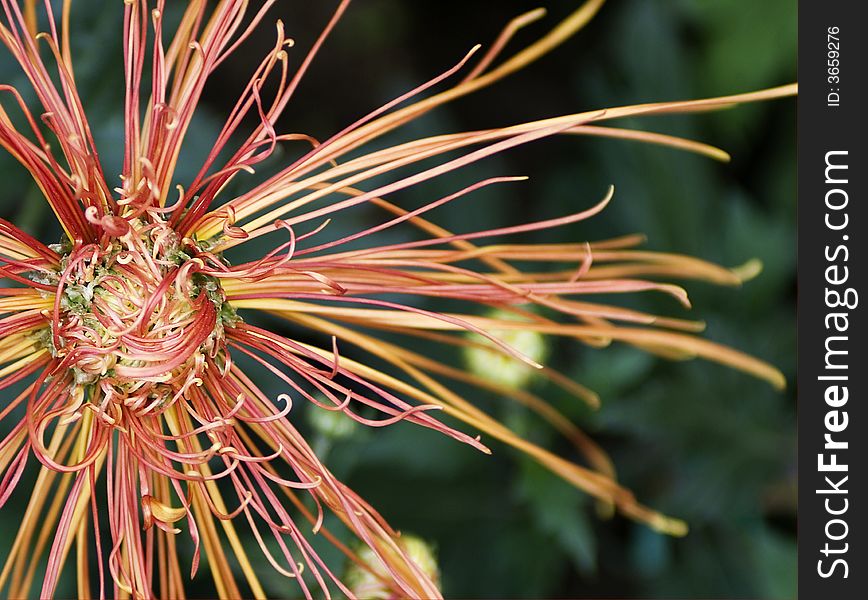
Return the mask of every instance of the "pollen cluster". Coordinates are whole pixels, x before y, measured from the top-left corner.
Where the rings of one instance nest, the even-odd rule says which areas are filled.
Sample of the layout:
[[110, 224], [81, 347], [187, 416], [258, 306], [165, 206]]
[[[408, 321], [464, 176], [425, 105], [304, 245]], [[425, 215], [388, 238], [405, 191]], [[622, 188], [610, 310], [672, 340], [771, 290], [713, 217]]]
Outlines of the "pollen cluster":
[[110, 421], [119, 419], [119, 409], [133, 415], [153, 413], [177, 401], [192, 385], [200, 385], [207, 355], [219, 366], [227, 364], [223, 325], [236, 319], [216, 278], [200, 272], [204, 266], [203, 260], [195, 257], [197, 248], [191, 240], [179, 240], [174, 231], [162, 224], [132, 222], [125, 234], [99, 245], [91, 244], [77, 248], [57, 247], [63, 254], [59, 272], [50, 277], [58, 287], [48, 345], [54, 356], [63, 360], [73, 374], [74, 382], [86, 388], [97, 385], [103, 393], [87, 395], [101, 398], [98, 413]]

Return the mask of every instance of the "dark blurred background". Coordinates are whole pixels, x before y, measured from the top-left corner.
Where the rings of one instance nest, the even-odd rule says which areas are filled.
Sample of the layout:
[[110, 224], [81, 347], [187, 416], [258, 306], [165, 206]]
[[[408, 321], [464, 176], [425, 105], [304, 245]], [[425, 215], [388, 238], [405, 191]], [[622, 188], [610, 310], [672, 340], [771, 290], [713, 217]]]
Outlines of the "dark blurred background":
[[[671, 149], [589, 138], [552, 139], [496, 157], [459, 174], [392, 198], [415, 205], [490, 175], [530, 175], [530, 182], [485, 193], [435, 214], [440, 225], [461, 231], [546, 218], [589, 206], [613, 183], [616, 199], [602, 216], [556, 233], [558, 239], [575, 242], [643, 231], [649, 249], [686, 253], [734, 267], [756, 256], [766, 266], [762, 274], [739, 289], [687, 284], [695, 308], [689, 314], [665, 299], [641, 297], [632, 306], [708, 322], [707, 336], [777, 364], [788, 377], [789, 389], [782, 394], [744, 374], [700, 361], [671, 363], [620, 345], [597, 351], [566, 341], [552, 341], [551, 364], [602, 395], [603, 408], [592, 414], [554, 387], [536, 380], [529, 385], [588, 430], [612, 456], [621, 480], [645, 504], [687, 521], [692, 529], [686, 538], [668, 538], [620, 517], [601, 520], [590, 499], [511, 450], [495, 444], [489, 458], [437, 435], [405, 424], [383, 429], [338, 431], [307, 421], [301, 423], [331, 469], [383, 513], [395, 527], [418, 535], [436, 545], [446, 596], [468, 598], [617, 597], [795, 598], [795, 101], [791, 99], [710, 114], [622, 121], [623, 126], [664, 131], [720, 145], [734, 156], [726, 165]], [[796, 9], [794, 0], [719, 0], [652, 2], [626, 0], [608, 3], [586, 29], [529, 68], [492, 87], [432, 113], [391, 139], [490, 127], [607, 106], [738, 93], [796, 80]], [[542, 3], [529, 0], [438, 2], [356, 0], [303, 82], [280, 127], [324, 138], [379, 105], [450, 67], [475, 43], [489, 44], [509, 19]], [[80, 2], [75, 19], [89, 32], [76, 40], [77, 76], [108, 173], [117, 173], [122, 155], [120, 9], [108, 11]], [[273, 29], [266, 27], [214, 76], [192, 133], [178, 180], [186, 183], [253, 67], [273, 42]], [[33, 185], [8, 156], [0, 156], [0, 213], [51, 242], [56, 233]], [[297, 46], [291, 53], [297, 63], [330, 14], [332, 2], [288, 2], [275, 8]], [[570, 456], [570, 448], [527, 412], [475, 391], [474, 400], [530, 438]], [[547, 19], [522, 31], [506, 50], [505, 57], [538, 37], [579, 3], [551, 0]], [[338, 218], [330, 228], [337, 233], [355, 231], [369, 223], [370, 214]], [[4, 55], [0, 68], [3, 82], [18, 83], [22, 78]], [[265, 580], [274, 596], [293, 590], [276, 573]], [[10, 523], [16, 515], [4, 510], [0, 519]]]

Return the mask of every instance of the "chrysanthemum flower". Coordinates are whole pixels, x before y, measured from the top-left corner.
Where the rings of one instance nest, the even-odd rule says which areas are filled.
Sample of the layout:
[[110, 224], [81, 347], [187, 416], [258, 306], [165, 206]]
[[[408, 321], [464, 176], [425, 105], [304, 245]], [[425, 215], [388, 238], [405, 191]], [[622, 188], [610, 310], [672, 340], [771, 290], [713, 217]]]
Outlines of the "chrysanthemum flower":
[[[437, 597], [439, 589], [378, 513], [328, 471], [295, 428], [292, 406], [304, 401], [375, 428], [403, 420], [433, 429], [486, 453], [489, 439], [513, 446], [608, 505], [663, 532], [681, 533], [685, 525], [642, 506], [618, 483], [606, 455], [552, 407], [531, 393], [431, 359], [421, 345], [485, 346], [531, 367], [593, 406], [598, 400], [590, 390], [536, 363], [490, 332], [521, 331], [568, 337], [592, 346], [621, 342], [670, 357], [706, 357], [782, 385], [782, 375], [762, 361], [694, 336], [702, 324], [647, 314], [593, 301], [593, 295], [654, 291], [688, 302], [680, 286], [654, 281], [661, 275], [738, 285], [745, 274], [684, 256], [636, 250], [640, 237], [571, 243], [521, 244], [519, 235], [587, 220], [607, 206], [612, 189], [574, 214], [504, 228], [452, 233], [427, 220], [425, 213], [488, 187], [523, 179], [503, 176], [477, 182], [413, 210], [401, 208], [398, 192], [519, 145], [558, 134], [607, 136], [668, 145], [725, 159], [723, 151], [697, 142], [599, 124], [617, 117], [701, 110], [794, 94], [794, 86], [716, 99], [601, 109], [495, 129], [448, 134], [366, 151], [371, 142], [445, 103], [490, 85], [540, 57], [584, 25], [603, 2], [591, 0], [533, 44], [502, 61], [499, 56], [516, 30], [543, 15], [538, 10], [514, 20], [481, 57], [473, 50], [451, 68], [320, 142], [307, 134], [278, 132], [275, 124], [349, 0], [343, 0], [322, 34], [296, 67], [288, 53], [292, 43], [277, 21], [273, 49], [257, 65], [196, 178], [180, 182], [175, 174], [181, 148], [209, 76], [266, 21], [271, 0], [251, 14], [246, 0], [190, 1], [172, 24], [164, 22], [165, 2], [124, 1], [125, 139], [119, 186], [103, 170], [75, 83], [68, 0], [56, 16], [51, 2], [2, 0], [1, 41], [23, 71], [39, 103], [28, 107], [18, 89], [1, 84], [0, 144], [28, 170], [65, 231], [60, 244], [42, 243], [7, 221], [0, 222], [0, 274], [9, 282], [0, 291], [0, 414], [6, 433], [0, 444], [0, 503], [30, 493], [0, 579], [5, 595], [52, 597], [62, 573], [74, 573], [79, 596], [183, 597], [185, 581], [207, 567], [219, 597], [265, 596], [259, 576], [268, 567], [296, 581], [303, 594], [353, 595], [316, 552], [312, 539], [325, 537], [396, 596]], [[584, 467], [524, 440], [450, 389], [449, 381], [469, 383], [527, 404], [575, 443]], [[301, 155], [240, 195], [227, 198], [226, 185], [242, 183], [281, 144], [306, 144]], [[342, 238], [330, 237], [328, 223], [365, 204], [384, 216], [379, 224]], [[241, 356], [281, 379], [286, 393], [273, 399], [237, 363]], [[265, 256], [235, 265], [226, 260], [236, 248], [267, 235], [279, 240]], [[364, 561], [322, 525], [327, 510], [367, 547]], [[303, 342], [257, 325], [256, 312], [277, 316], [306, 331]], [[417, 235], [383, 246], [380, 232], [400, 226]], [[419, 299], [447, 300], [448, 312], [425, 309]], [[23, 490], [27, 467], [35, 469], [35, 481]], [[193, 558], [183, 559], [181, 535]]]

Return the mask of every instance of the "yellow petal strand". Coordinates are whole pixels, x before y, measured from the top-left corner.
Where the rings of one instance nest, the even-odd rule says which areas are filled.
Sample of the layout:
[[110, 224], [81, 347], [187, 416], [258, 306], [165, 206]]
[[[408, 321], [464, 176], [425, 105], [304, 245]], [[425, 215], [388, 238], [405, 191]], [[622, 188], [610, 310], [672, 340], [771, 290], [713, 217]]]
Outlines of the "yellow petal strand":
[[47, 310], [52, 308], [54, 303], [53, 297], [44, 297], [35, 292], [30, 294], [19, 294], [12, 296], [4, 297], [0, 297], [0, 314], [10, 312], [17, 312], [27, 310]]
[[91, 598], [90, 585], [89, 549], [88, 544], [89, 513], [85, 512], [81, 520], [76, 527], [76, 569], [77, 597], [81, 600], [87, 600]]
[[33, 37], [37, 36], [38, 26], [36, 8], [38, 0], [25, 0], [23, 13], [27, 32]]
[[721, 162], [728, 162], [732, 159], [729, 154], [723, 150], [711, 145], [675, 136], [651, 132], [619, 128], [584, 125], [568, 129], [566, 133], [581, 135], [588, 135], [637, 141], [679, 149], [706, 156]]
[[[527, 454], [575, 486], [605, 502], [614, 504], [626, 515], [646, 523], [658, 531], [673, 535], [683, 535], [687, 532], [686, 524], [679, 520], [670, 518], [637, 503], [633, 494], [618, 484], [608, 476], [572, 463], [516, 435], [504, 426], [491, 418], [474, 406], [406, 363], [400, 367], [438, 395], [430, 394], [382, 372], [342, 356], [341, 365], [372, 381], [382, 384], [425, 403], [432, 403], [443, 407], [444, 412]], [[303, 345], [307, 349], [327, 358], [332, 358], [332, 353], [309, 345]]]
[[[55, 490], [51, 505], [45, 520], [34, 522], [33, 526], [39, 528], [39, 535], [36, 545], [26, 549], [31, 558], [29, 567], [22, 586], [23, 590], [29, 590], [36, 574], [36, 570], [48, 542], [55, 532], [55, 527], [46, 526], [46, 523], [57, 523], [67, 498], [67, 492], [75, 474], [67, 473], [62, 475], [59, 487]], [[74, 461], [79, 461], [84, 457], [86, 450], [86, 441], [89, 437], [89, 432], [91, 425], [91, 419], [82, 419], [75, 426], [56, 455], [56, 460], [70, 455]], [[78, 518], [72, 522], [80, 524], [78, 528], [73, 528], [74, 533], [65, 539], [67, 552], [73, 537], [79, 545], [79, 534], [81, 525], [87, 526], [88, 520], [86, 511], [78, 511]], [[76, 584], [81, 588], [83, 584], [80, 573]], [[77, 564], [81, 563], [80, 553], [76, 552], [79, 556], [76, 560]], [[67, 553], [64, 552], [61, 564], [65, 562]], [[75, 444], [70, 453], [69, 445]], [[88, 593], [79, 596], [86, 598]], [[90, 577], [87, 573], [83, 577]]]
[[[223, 513], [228, 512], [216, 483], [212, 479], [204, 482], [205, 492], [197, 485], [190, 486], [194, 514], [198, 523], [210, 566], [221, 598], [235, 598], [240, 596], [232, 571], [224, 554], [211, 511], [207, 503], [199, 494], [208, 493], [216, 508]], [[255, 598], [265, 598], [264, 591], [231, 520], [221, 519], [220, 523], [229, 541], [231, 547]], [[193, 429], [188, 415], [178, 410], [175, 404], [163, 413], [172, 435], [181, 435], [181, 422], [187, 430]], [[198, 439], [193, 436], [186, 439], [182, 446], [187, 446], [186, 452], [199, 453], [203, 450]], [[204, 477], [212, 474], [207, 464], [203, 463], [197, 467]]]
[[[177, 549], [176, 536], [161, 529], [157, 529], [155, 533], [157, 536], [159, 567], [160, 596], [164, 598], [184, 598], [184, 578], [182, 574]], [[171, 497], [168, 478], [156, 474], [153, 478], [153, 486], [157, 497], [164, 503], [168, 503]]]
[[[0, 575], [0, 592], [4, 589], [11, 573], [15, 572], [14, 579], [11, 585], [12, 589], [8, 595], [12, 597], [11, 591], [17, 589], [17, 583], [21, 577], [20, 571], [23, 567], [15, 567], [19, 560], [18, 555], [22, 544], [29, 545], [30, 535], [25, 534], [29, 520], [33, 518], [30, 514], [40, 512], [46, 496], [32, 494], [22, 520], [22, 524], [17, 533]], [[27, 435], [27, 429], [21, 429], [0, 452], [0, 472], [4, 472], [10, 462], [19, 451]], [[54, 477], [57, 473], [53, 472], [45, 475], [41, 472], [34, 487], [50, 485], [50, 481], [46, 483], [40, 483], [40, 478]]]
[[[437, 382], [395, 357], [390, 361], [400, 365], [402, 369], [438, 395], [434, 396], [382, 372], [342, 356], [340, 364], [368, 380], [381, 384], [422, 402], [443, 406], [444, 412], [517, 449], [521, 450], [564, 479], [602, 501], [616, 505], [625, 514], [648, 524], [659, 531], [674, 535], [684, 535], [687, 526], [681, 521], [667, 517], [638, 504], [632, 494], [607, 476], [585, 468], [560, 458], [538, 446], [517, 436], [505, 427]], [[303, 345], [309, 350], [327, 359], [333, 358], [332, 353], [309, 345]]]
[[[324, 332], [356, 345], [401, 368], [406, 364], [428, 372], [437, 374], [503, 395], [526, 406], [549, 423], [576, 447], [596, 470], [615, 479], [615, 471], [611, 460], [597, 444], [558, 410], [541, 398], [527, 391], [497, 384], [459, 369], [454, 368], [401, 347], [368, 336], [325, 320], [305, 315], [293, 315], [286, 317], [298, 323]], [[577, 396], [583, 399], [593, 408], [597, 408], [600, 402], [599, 398], [594, 392], [569, 380]], [[405, 371], [412, 375], [418, 371], [413, 370]], [[543, 373], [550, 374], [550, 370], [546, 369]]]
[[36, 361], [48, 355], [49, 351], [44, 348], [41, 349], [26, 355], [18, 360], [0, 369], [0, 378], [4, 377], [19, 370]]
[[[445, 91], [388, 114], [364, 126], [336, 141], [324, 162], [369, 140], [384, 134], [434, 108], [488, 86], [501, 79], [523, 68], [558, 46], [585, 26], [603, 5], [604, 0], [588, 0], [547, 34], [494, 69]], [[317, 158], [317, 163], [322, 164], [322, 158]]]
[[[319, 165], [332, 161], [341, 153], [364, 142], [357, 139], [359, 133], [367, 128], [381, 123], [408, 110], [412, 112], [404, 120], [409, 120], [422, 113], [413, 114], [411, 109], [461, 88], [462, 84], [453, 89], [388, 115], [345, 135], [330, 145], [328, 150], [314, 155], [312, 163], [299, 166], [290, 173], [284, 173], [270, 184], [253, 194], [233, 202], [238, 219], [244, 219], [320, 182], [331, 180], [352, 172], [356, 174], [308, 195], [279, 206], [241, 226], [246, 231], [253, 236], [263, 234], [266, 230], [262, 228], [292, 211], [330, 193], [419, 160], [468, 146], [528, 134], [537, 138], [560, 134], [593, 122], [633, 116], [714, 110], [739, 103], [761, 101], [797, 94], [797, 84], [792, 84], [755, 92], [695, 100], [654, 103], [601, 109], [535, 121], [493, 130], [450, 135], [414, 141], [398, 147], [403, 150], [399, 158], [385, 158], [395, 152], [394, 148], [353, 159], [343, 164], [326, 170], [306, 179], [301, 176]], [[197, 235], [205, 239], [216, 235], [222, 227], [222, 221], [206, 218], [197, 230]], [[224, 239], [219, 248], [228, 248], [238, 244], [240, 240]], [[450, 161], [434, 170], [441, 173], [456, 167]], [[669, 140], [676, 145], [690, 145], [697, 150], [702, 147], [693, 142]], [[472, 84], [486, 78], [486, 75], [466, 83]], [[386, 130], [396, 127], [399, 123], [390, 123]], [[706, 147], [705, 152], [719, 153]], [[662, 142], [666, 136], [654, 138]], [[380, 133], [374, 133], [371, 138], [377, 137]]]
[[[55, 479], [61, 474], [46, 467], [41, 466], [29, 500], [2, 572], [0, 576], [0, 591], [5, 587], [7, 579], [11, 575], [8, 597], [25, 597], [29, 595], [35, 569], [41, 560], [48, 534], [52, 532], [71, 480], [71, 474], [63, 475], [53, 494], [49, 494]], [[76, 424], [71, 435], [67, 436], [67, 426], [59, 425], [53, 433], [47, 449], [50, 454], [58, 459], [63, 460], [68, 454], [75, 437]], [[14, 451], [27, 436], [27, 429], [22, 429], [10, 446]], [[53, 499], [46, 515], [42, 515], [43, 507], [49, 498]]]
[[15, 333], [0, 340], [0, 364], [11, 361], [15, 361], [24, 357], [28, 357], [42, 349], [40, 344], [28, 333]]
[[[716, 343], [679, 333], [626, 327], [531, 323], [492, 319], [470, 315], [448, 313], [450, 317], [459, 319], [487, 331], [510, 330], [529, 330], [551, 335], [580, 338], [595, 337], [620, 341], [636, 345], [658, 346], [676, 351], [687, 352], [744, 371], [767, 381], [778, 389], [783, 389], [786, 384], [784, 376], [779, 370], [768, 363], [741, 352]], [[326, 315], [332, 318], [356, 322], [361, 325], [385, 324], [400, 327], [454, 331], [462, 329], [459, 325], [424, 315], [396, 310], [383, 310], [322, 306], [281, 299], [257, 299], [235, 301], [234, 306], [287, 313], [292, 311]]]
[[711, 111], [734, 106], [739, 104], [765, 101], [793, 96], [798, 93], [798, 84], [794, 83], [757, 91], [709, 98], [638, 104], [591, 110], [577, 113], [528, 122], [503, 128], [496, 130], [498, 137], [506, 137], [546, 128], [566, 127], [565, 131], [595, 122], [637, 116]]
[[[213, 517], [207, 504], [200, 496], [196, 485], [190, 485], [190, 494], [194, 516], [199, 527], [200, 539], [203, 545], [219, 599], [237, 598], [242, 596], [237, 588], [214, 523]], [[181, 435], [182, 431], [179, 421], [184, 421], [186, 427], [186, 415], [177, 409], [177, 405], [172, 405], [162, 414], [173, 436]], [[178, 446], [185, 452], [195, 452], [196, 439], [193, 437]]]
[[[431, 237], [452, 237], [452, 232], [420, 216], [414, 216], [407, 221]], [[518, 274], [521, 272], [495, 257], [483, 256], [481, 260], [486, 264], [502, 273]], [[371, 203], [396, 216], [401, 216], [411, 212], [379, 197], [371, 200]], [[478, 247], [466, 240], [457, 240], [449, 243], [454, 247], [466, 251], [475, 251]], [[336, 193], [357, 197], [367, 193], [361, 190], [349, 186], [337, 190]], [[328, 186], [327, 182], [314, 184], [311, 189], [322, 189]]]
[[[89, 507], [91, 496], [91, 490], [89, 485], [85, 485], [81, 487], [81, 491], [76, 499], [76, 503], [73, 511], [72, 522], [77, 523], [83, 520], [85, 514]], [[83, 424], [76, 439], [82, 449], [89, 443], [91, 426], [87, 427]], [[65, 563], [74, 540], [76, 536], [71, 535], [66, 538], [61, 555], [60, 564], [61, 572]], [[104, 465], [107, 454], [107, 448], [103, 448], [91, 467], [95, 473], [100, 473]], [[81, 420], [86, 423], [85, 418], [92, 418], [91, 412], [86, 410]], [[83, 452], [80, 456], [84, 456]]]

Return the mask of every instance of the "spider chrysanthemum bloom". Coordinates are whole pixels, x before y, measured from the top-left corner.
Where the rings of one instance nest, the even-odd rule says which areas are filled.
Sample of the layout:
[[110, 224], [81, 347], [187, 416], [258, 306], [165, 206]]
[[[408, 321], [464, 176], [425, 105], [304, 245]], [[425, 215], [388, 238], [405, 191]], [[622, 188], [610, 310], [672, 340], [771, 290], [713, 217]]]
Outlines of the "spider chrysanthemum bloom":
[[[451, 68], [322, 141], [303, 133], [280, 133], [275, 126], [316, 54], [349, 2], [344, 0], [312, 48], [296, 64], [282, 24], [277, 21], [274, 46], [253, 71], [197, 177], [179, 182], [174, 173], [183, 142], [209, 76], [266, 20], [272, 1], [251, 12], [246, 1], [190, 2], [168, 24], [165, 3], [128, 0], [124, 6], [125, 134], [123, 170], [116, 188], [102, 168], [74, 79], [68, 1], [56, 16], [50, 3], [2, 1], [1, 40], [23, 71], [40, 105], [28, 107], [18, 89], [1, 84], [0, 143], [29, 171], [65, 232], [60, 244], [41, 243], [11, 223], [0, 221], [0, 274], [9, 281], [0, 291], [0, 418], [6, 427], [0, 446], [0, 505], [24, 491], [25, 471], [35, 464], [35, 481], [0, 578], [0, 589], [10, 596], [52, 596], [66, 564], [73, 562], [78, 596], [182, 597], [187, 577], [195, 576], [203, 553], [219, 597], [264, 596], [260, 570], [269, 567], [296, 581], [304, 594], [353, 595], [317, 553], [312, 538], [326, 538], [397, 597], [439, 597], [437, 586], [376, 511], [329, 473], [294, 426], [292, 404], [304, 401], [378, 428], [401, 420], [432, 428], [485, 452], [483, 436], [514, 446], [605, 504], [664, 532], [681, 533], [685, 525], [642, 506], [616, 480], [606, 455], [550, 405], [526, 391], [435, 360], [417, 347], [421, 342], [493, 350], [525, 364], [593, 405], [594, 393], [537, 363], [499, 338], [511, 330], [569, 337], [593, 346], [621, 341], [668, 357], [702, 356], [783, 385], [780, 373], [758, 359], [695, 337], [702, 324], [651, 315], [576, 297], [657, 290], [688, 304], [683, 289], [653, 279], [668, 276], [737, 285], [754, 269], [728, 270], [693, 258], [635, 250], [638, 236], [588, 243], [521, 244], [504, 238], [586, 220], [604, 208], [613, 194], [574, 214], [492, 230], [452, 233], [427, 220], [425, 213], [488, 187], [524, 178], [488, 178], [410, 211], [397, 204], [400, 191], [519, 145], [557, 134], [600, 135], [664, 144], [724, 159], [717, 148], [669, 136], [601, 126], [598, 122], [618, 117], [707, 109], [793, 94], [794, 86], [723, 98], [596, 110], [491, 130], [441, 135], [368, 150], [370, 143], [438, 106], [485, 87], [532, 62], [586, 24], [603, 2], [589, 1], [538, 41], [504, 60], [499, 59], [515, 30], [543, 16], [538, 10], [514, 20], [480, 58], [474, 50]], [[522, 439], [450, 389], [450, 380], [492, 390], [529, 406], [575, 443], [581, 466]], [[225, 193], [261, 166], [279, 144], [305, 144], [303, 153], [239, 195]], [[384, 216], [379, 224], [351, 235], [330, 238], [328, 223], [346, 210], [367, 204]], [[238, 365], [240, 356], [281, 380], [287, 392], [273, 399]], [[327, 510], [367, 547], [364, 561], [322, 525]], [[232, 264], [233, 250], [268, 235], [281, 240], [257, 260]], [[306, 332], [303, 342], [257, 325], [256, 311], [279, 317]], [[417, 235], [383, 246], [380, 231], [402, 227]], [[420, 300], [447, 299], [448, 311], [431, 311]], [[189, 562], [178, 546], [193, 547]]]

